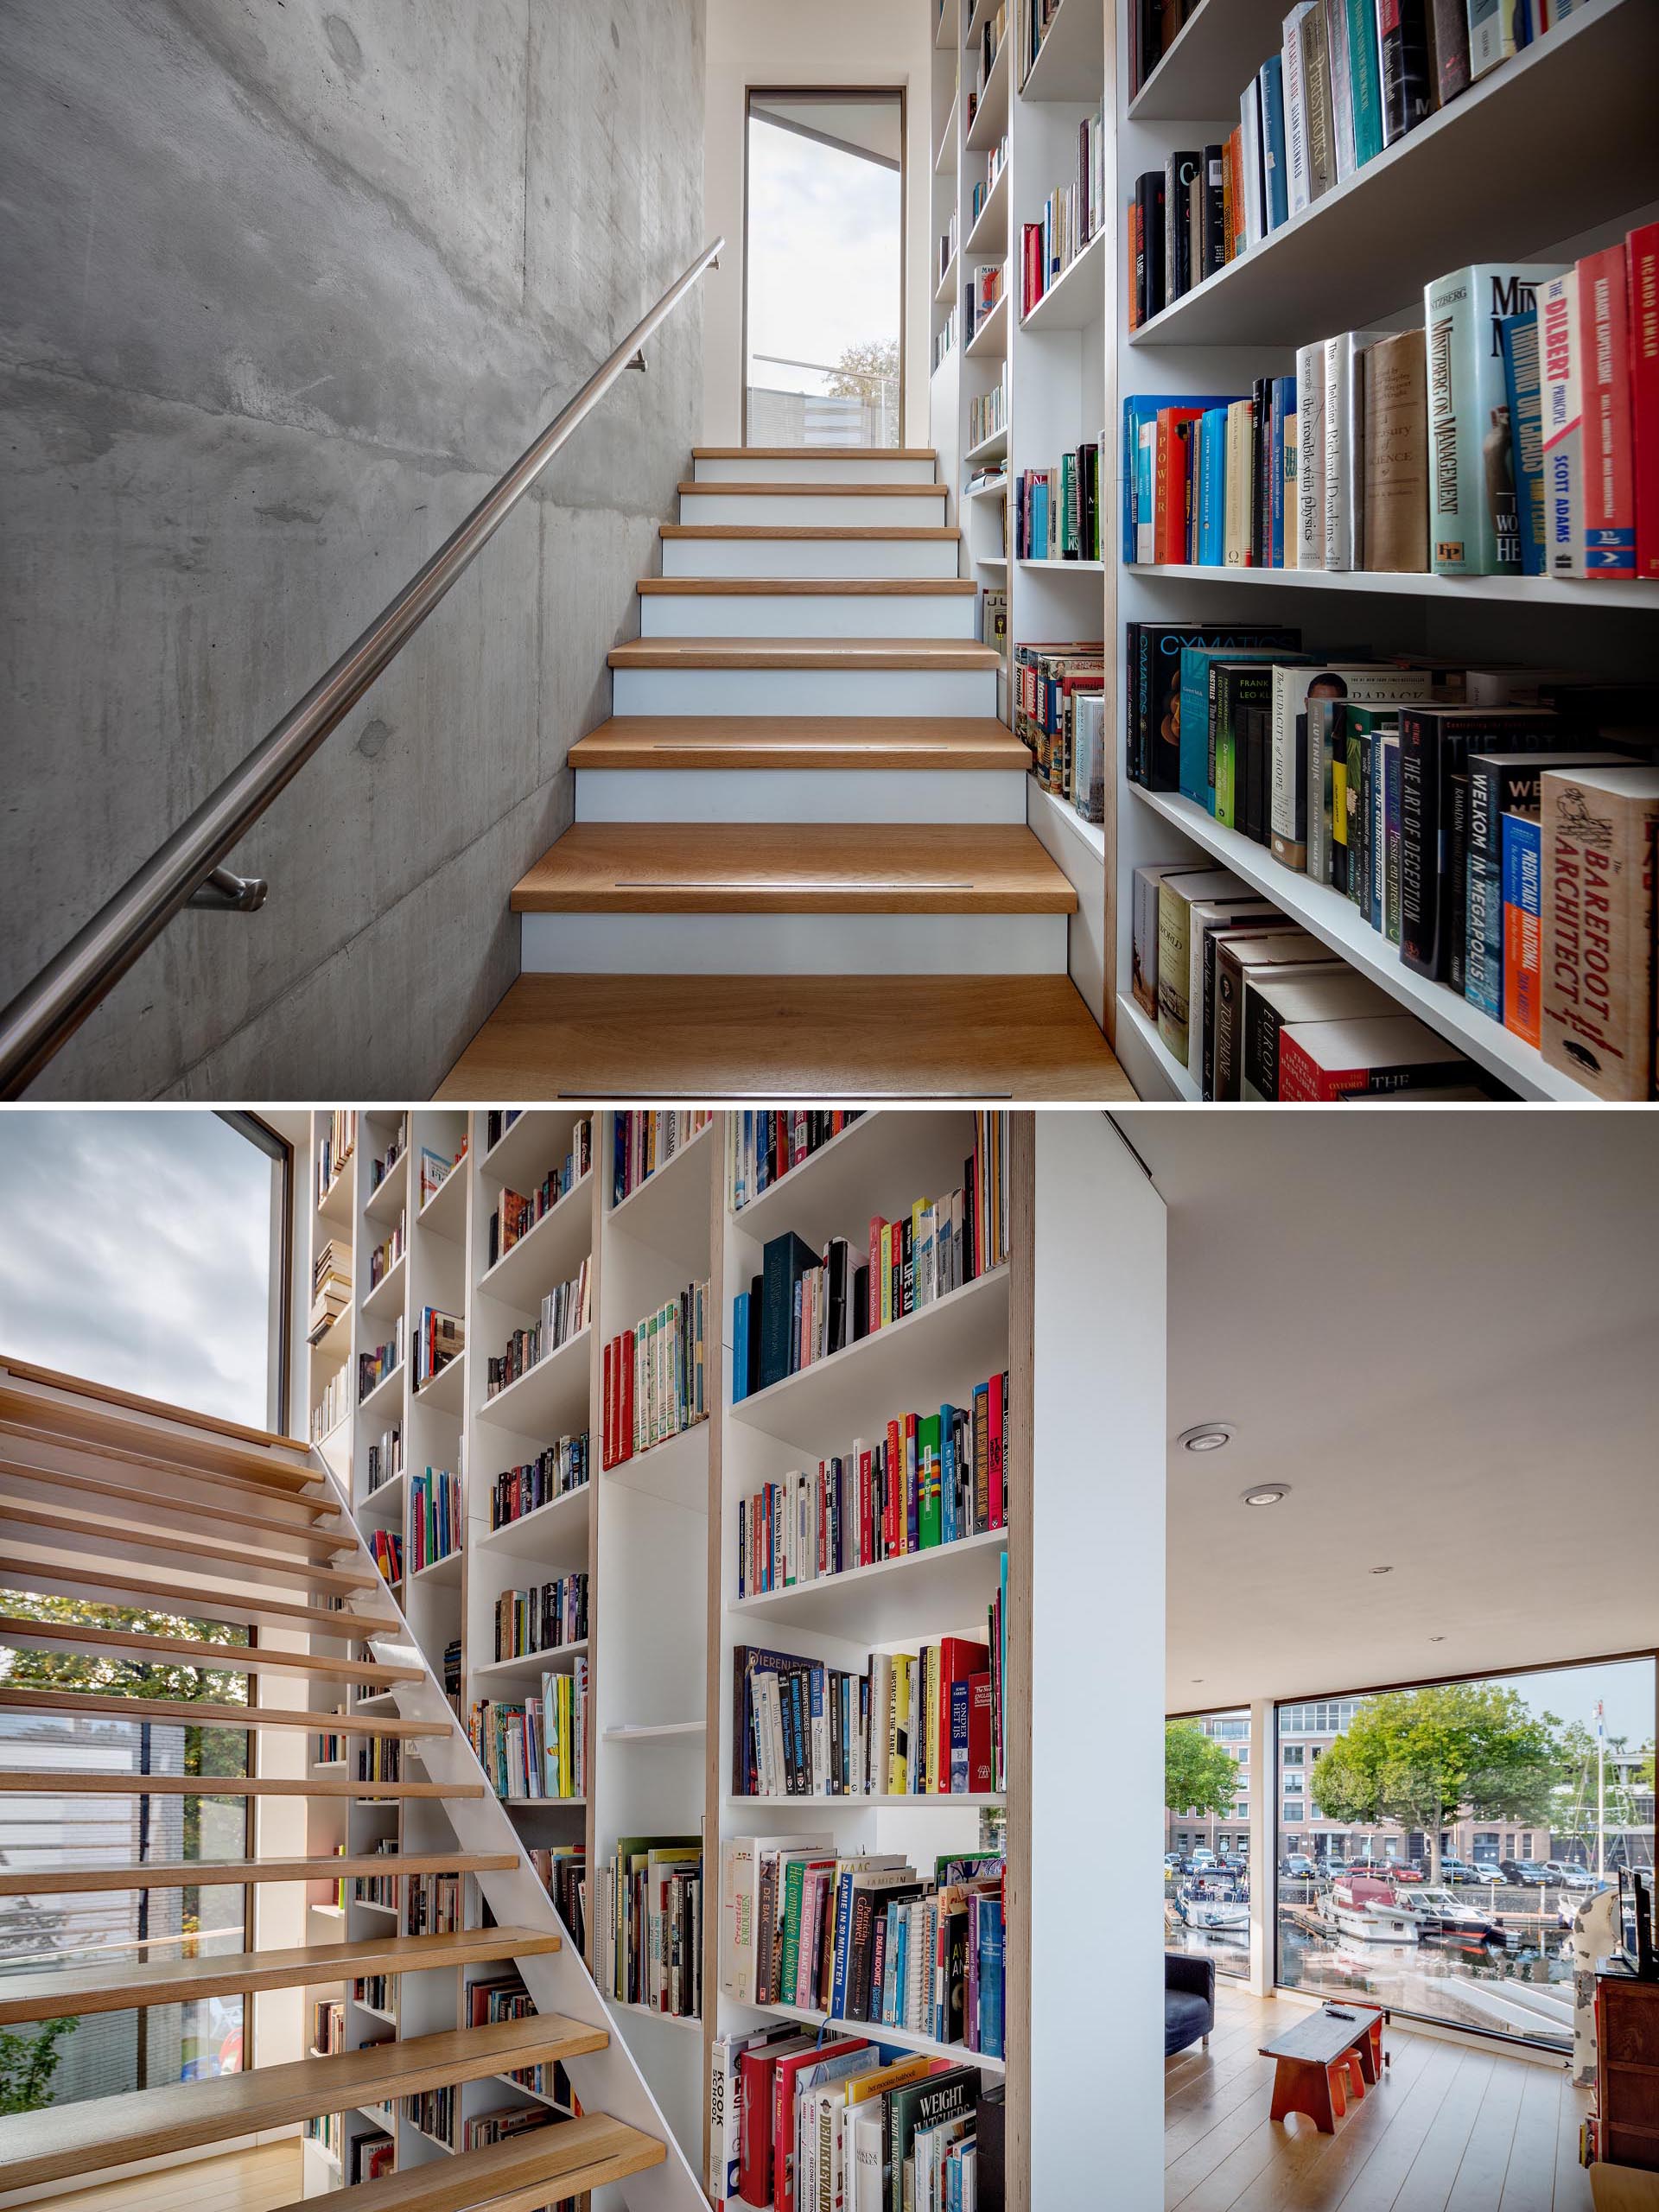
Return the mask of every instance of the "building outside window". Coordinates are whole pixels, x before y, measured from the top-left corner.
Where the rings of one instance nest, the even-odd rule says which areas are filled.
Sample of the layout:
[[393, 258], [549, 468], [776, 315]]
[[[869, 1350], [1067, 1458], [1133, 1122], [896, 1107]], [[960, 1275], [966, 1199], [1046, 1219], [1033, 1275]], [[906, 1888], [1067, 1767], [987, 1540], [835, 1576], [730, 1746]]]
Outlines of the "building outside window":
[[[1281, 1775], [1280, 1866], [1287, 1853], [1306, 1853], [1320, 1870], [1317, 1881], [1276, 1878], [1277, 1980], [1284, 1986], [1336, 1996], [1365, 1996], [1396, 2012], [1565, 2051], [1571, 2046], [1573, 2010], [1567, 1922], [1590, 1891], [1506, 1885], [1498, 1870], [1503, 1859], [1565, 1859], [1611, 1885], [1620, 1865], [1654, 1866], [1653, 1745], [1656, 1662], [1649, 1656], [1387, 1693], [1303, 1702], [1279, 1708], [1280, 1736], [1300, 1735], [1292, 1749], [1313, 1753], [1320, 1761], [1317, 1804], [1289, 1771]], [[1432, 1836], [1443, 1855], [1482, 1870], [1460, 1892], [1477, 1910], [1502, 1917], [1508, 1941], [1447, 1942], [1420, 1922], [1414, 1942], [1376, 1942], [1337, 1927], [1329, 1912], [1329, 1874], [1353, 1859], [1429, 1868]], [[1461, 1773], [1484, 1777], [1476, 1802], [1438, 1802], [1421, 1732], [1432, 1718], [1438, 1735], [1460, 1738]], [[1502, 1726], [1503, 1759], [1484, 1757], [1482, 1731]], [[1395, 1896], [1408, 1906], [1421, 1886], [1402, 1882]]]
[[[1248, 1791], [1249, 1712], [1235, 1710], [1179, 1717], [1168, 1724], [1171, 1744], [1166, 1794], [1182, 1786], [1174, 1780], [1178, 1758], [1192, 1759], [1195, 1752], [1189, 1730], [1208, 1748], [1209, 1760], [1198, 1752], [1196, 1766], [1179, 1770], [1204, 1773], [1212, 1786], [1205, 1811], [1183, 1807], [1166, 1813], [1166, 1849], [1187, 1856], [1199, 1849], [1249, 1861], [1250, 1811]], [[1164, 1899], [1166, 1948], [1211, 1957], [1220, 1974], [1242, 1977], [1249, 1972], [1248, 1875], [1222, 1868], [1213, 1879], [1196, 1880], [1192, 1876], [1166, 1869]], [[1210, 1901], [1229, 1908], [1223, 1916], [1236, 1923], [1223, 1927], [1201, 1927], [1192, 1908], [1206, 1891]]]

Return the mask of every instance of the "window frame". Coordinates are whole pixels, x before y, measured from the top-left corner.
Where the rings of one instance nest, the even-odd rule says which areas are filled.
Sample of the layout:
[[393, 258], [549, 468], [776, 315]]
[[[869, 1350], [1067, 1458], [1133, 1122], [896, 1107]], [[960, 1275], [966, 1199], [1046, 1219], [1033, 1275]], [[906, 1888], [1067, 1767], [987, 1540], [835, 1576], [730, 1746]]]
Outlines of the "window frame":
[[766, 81], [745, 85], [742, 118], [742, 200], [741, 258], [741, 289], [740, 334], [740, 446], [747, 451], [750, 444], [748, 410], [749, 379], [748, 328], [750, 210], [750, 128], [756, 100], [811, 98], [852, 102], [874, 98], [893, 98], [898, 101], [899, 125], [899, 225], [898, 447], [905, 447], [908, 361], [907, 346], [911, 170], [908, 92], [905, 84], [779, 84]]

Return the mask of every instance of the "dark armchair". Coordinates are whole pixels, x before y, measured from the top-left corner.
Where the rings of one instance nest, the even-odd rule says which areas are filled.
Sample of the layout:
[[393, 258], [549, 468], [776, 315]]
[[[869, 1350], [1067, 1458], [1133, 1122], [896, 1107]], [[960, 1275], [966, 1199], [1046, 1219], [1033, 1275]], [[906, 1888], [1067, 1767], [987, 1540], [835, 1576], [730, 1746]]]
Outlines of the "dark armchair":
[[1173, 2055], [1201, 2039], [1206, 2044], [1215, 2020], [1215, 1962], [1209, 1958], [1166, 1952], [1166, 2056]]

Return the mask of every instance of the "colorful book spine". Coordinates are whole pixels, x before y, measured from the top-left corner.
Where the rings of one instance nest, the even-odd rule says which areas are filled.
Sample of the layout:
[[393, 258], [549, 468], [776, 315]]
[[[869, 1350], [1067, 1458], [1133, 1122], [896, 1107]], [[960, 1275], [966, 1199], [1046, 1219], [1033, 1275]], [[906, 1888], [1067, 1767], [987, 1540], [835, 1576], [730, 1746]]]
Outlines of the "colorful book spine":
[[1351, 92], [1353, 116], [1355, 167], [1362, 167], [1382, 152], [1384, 143], [1383, 118], [1378, 35], [1377, 0], [1346, 0]]
[[1502, 318], [1500, 327], [1522, 569], [1529, 576], [1545, 573], [1545, 499], [1542, 461], [1542, 424], [1537, 313], [1535, 307], [1520, 315]]
[[1585, 566], [1588, 576], [1631, 580], [1635, 575], [1636, 527], [1630, 348], [1630, 319], [1626, 291], [1626, 252], [1621, 244], [1585, 257], [1578, 264], [1579, 321], [1582, 339], [1581, 385]]
[[1580, 576], [1586, 573], [1583, 529], [1583, 436], [1580, 354], [1577, 286], [1571, 274], [1554, 278], [1546, 283], [1539, 302], [1542, 399], [1542, 465], [1544, 475], [1547, 572], [1552, 575]]
[[1625, 241], [1629, 264], [1630, 338], [1637, 543], [1636, 574], [1644, 579], [1659, 578], [1659, 222], [1634, 230]]
[[1505, 1027], [1535, 1048], [1541, 1041], [1540, 972], [1541, 969], [1541, 859], [1540, 823], [1535, 819], [1506, 812], [1502, 818], [1503, 927], [1503, 1016]]

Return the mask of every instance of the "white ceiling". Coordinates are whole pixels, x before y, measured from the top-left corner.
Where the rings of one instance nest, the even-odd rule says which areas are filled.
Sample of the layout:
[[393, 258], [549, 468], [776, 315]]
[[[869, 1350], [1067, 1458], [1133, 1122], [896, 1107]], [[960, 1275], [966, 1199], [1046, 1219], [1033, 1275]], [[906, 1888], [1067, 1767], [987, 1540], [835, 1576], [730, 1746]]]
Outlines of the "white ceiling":
[[[1121, 1112], [1113, 1114], [1169, 1205], [1168, 1710], [1176, 1711], [1618, 1652], [1659, 1643], [1659, 1119], [1646, 1112], [1341, 1108], [1317, 1114]], [[1238, 1433], [1223, 1452], [1192, 1455], [1173, 1439], [1205, 1419], [1236, 1422]], [[1240, 1492], [1269, 1480], [1293, 1486], [1278, 1507], [1245, 1509]]]

